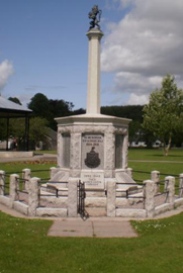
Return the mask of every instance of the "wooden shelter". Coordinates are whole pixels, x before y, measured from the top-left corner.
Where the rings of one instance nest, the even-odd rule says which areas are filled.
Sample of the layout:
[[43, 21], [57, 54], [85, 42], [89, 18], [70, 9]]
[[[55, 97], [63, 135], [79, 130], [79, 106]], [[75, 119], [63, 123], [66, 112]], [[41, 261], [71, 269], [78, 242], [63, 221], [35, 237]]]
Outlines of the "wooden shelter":
[[31, 110], [24, 106], [18, 104], [6, 99], [1, 96], [0, 97], [0, 118], [2, 118], [6, 119], [7, 124], [6, 129], [7, 127], [6, 138], [6, 150], [8, 150], [8, 141], [10, 137], [9, 128], [9, 122], [11, 118], [24, 118], [25, 120], [24, 142], [25, 143], [24, 148], [25, 151], [29, 151], [29, 121], [32, 110]]

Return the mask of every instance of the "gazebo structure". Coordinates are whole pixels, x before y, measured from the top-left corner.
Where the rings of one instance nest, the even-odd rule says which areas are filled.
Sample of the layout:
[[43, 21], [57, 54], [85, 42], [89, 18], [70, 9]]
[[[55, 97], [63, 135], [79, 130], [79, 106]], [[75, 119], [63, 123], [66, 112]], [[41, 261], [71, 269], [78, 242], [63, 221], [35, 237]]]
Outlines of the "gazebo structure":
[[33, 111], [24, 106], [18, 104], [6, 99], [1, 96], [0, 97], [0, 119], [6, 119], [6, 125], [7, 123], [6, 129], [7, 127], [6, 136], [6, 151], [8, 151], [8, 141], [10, 137], [9, 128], [9, 122], [11, 118], [24, 118], [25, 120], [25, 126], [24, 137], [25, 145], [23, 150], [25, 151], [29, 151], [29, 119], [32, 112]]

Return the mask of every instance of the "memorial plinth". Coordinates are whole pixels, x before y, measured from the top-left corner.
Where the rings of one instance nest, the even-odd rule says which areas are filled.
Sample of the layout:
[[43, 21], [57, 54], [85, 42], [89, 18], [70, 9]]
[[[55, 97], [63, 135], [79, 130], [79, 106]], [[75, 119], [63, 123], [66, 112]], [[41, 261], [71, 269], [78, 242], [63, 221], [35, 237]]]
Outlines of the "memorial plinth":
[[116, 170], [122, 169], [123, 172], [128, 163], [127, 157], [128, 149], [128, 126], [129, 120], [100, 114], [93, 116], [86, 114], [84, 115], [73, 116], [56, 119], [58, 123], [58, 146], [57, 163], [62, 173], [63, 180], [68, 179], [68, 177], [76, 177], [84, 181], [89, 186], [96, 188], [97, 184], [94, 182], [93, 184], [88, 182], [88, 177], [94, 178], [94, 173], [101, 177], [100, 182], [98, 183], [99, 188], [105, 185], [106, 178], [116, 178]]

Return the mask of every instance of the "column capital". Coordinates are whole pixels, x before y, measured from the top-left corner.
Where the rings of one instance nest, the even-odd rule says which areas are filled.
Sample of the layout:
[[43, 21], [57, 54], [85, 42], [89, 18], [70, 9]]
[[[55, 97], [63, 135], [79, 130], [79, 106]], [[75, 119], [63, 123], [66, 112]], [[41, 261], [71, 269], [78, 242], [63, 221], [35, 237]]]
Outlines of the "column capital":
[[95, 36], [99, 38], [100, 39], [104, 36], [103, 32], [101, 30], [97, 29], [91, 29], [91, 30], [86, 33], [88, 34], [86, 34], [89, 39], [92, 39], [90, 38]]

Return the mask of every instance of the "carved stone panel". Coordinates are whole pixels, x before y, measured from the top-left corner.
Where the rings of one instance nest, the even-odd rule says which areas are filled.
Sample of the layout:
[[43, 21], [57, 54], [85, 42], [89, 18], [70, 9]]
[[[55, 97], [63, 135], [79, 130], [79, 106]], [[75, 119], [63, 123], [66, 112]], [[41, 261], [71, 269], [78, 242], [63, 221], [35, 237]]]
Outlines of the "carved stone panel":
[[82, 169], [103, 169], [104, 165], [104, 138], [103, 134], [94, 134], [86, 133], [82, 135]]
[[115, 168], [122, 168], [123, 162], [122, 163], [123, 157], [122, 159], [123, 155], [123, 144], [124, 136], [122, 135], [116, 135], [115, 138]]
[[69, 168], [70, 166], [70, 134], [66, 133], [65, 133], [63, 134], [62, 135], [63, 154], [63, 162], [62, 160], [63, 164], [63, 167]]

